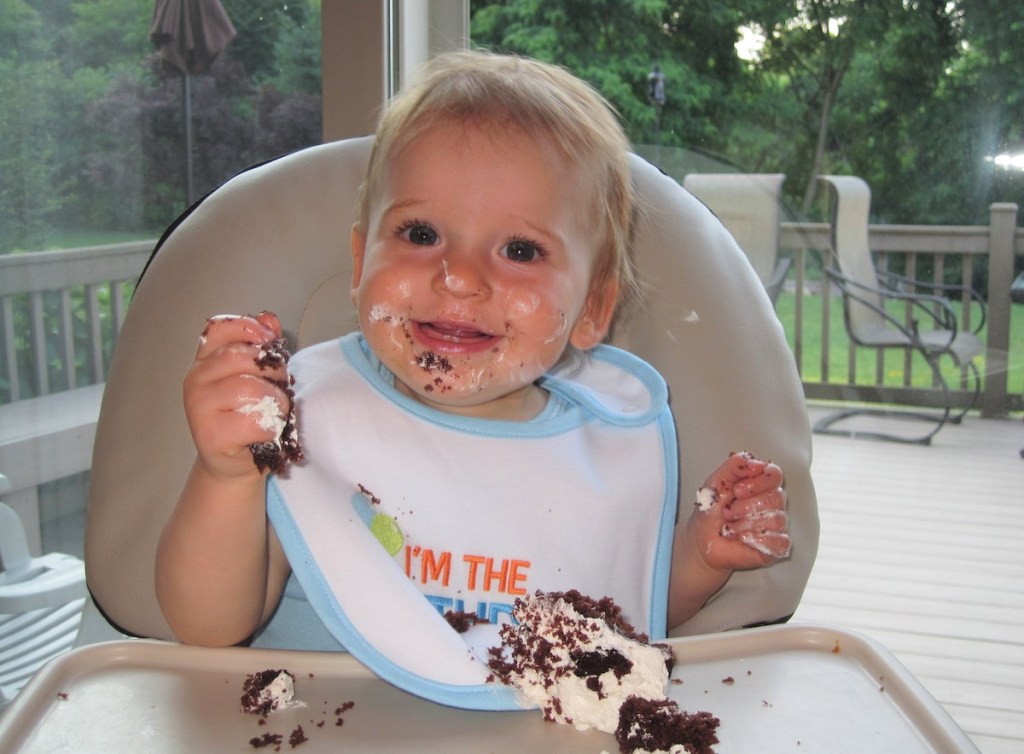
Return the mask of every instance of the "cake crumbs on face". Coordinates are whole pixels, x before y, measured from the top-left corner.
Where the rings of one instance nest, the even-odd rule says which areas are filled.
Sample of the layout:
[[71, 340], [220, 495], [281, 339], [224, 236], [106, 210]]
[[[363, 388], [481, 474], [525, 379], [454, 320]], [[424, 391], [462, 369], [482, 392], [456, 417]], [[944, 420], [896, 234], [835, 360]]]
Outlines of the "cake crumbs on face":
[[446, 357], [437, 355], [431, 351], [427, 351], [417, 357], [416, 362], [419, 367], [427, 372], [437, 371], [443, 373], [449, 372], [453, 369], [453, 365]]

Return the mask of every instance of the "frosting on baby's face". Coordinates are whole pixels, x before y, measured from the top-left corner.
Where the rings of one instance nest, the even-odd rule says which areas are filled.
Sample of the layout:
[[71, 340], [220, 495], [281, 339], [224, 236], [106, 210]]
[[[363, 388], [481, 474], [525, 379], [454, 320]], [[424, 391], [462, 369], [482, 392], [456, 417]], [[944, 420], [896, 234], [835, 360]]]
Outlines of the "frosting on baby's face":
[[602, 339], [612, 313], [589, 296], [597, 247], [576, 170], [555, 153], [514, 130], [498, 136], [475, 129], [437, 127], [428, 131], [394, 156], [379, 198], [372, 205], [367, 227], [352, 234], [355, 261], [354, 294], [362, 331], [375, 355], [394, 373], [399, 390], [441, 410], [487, 418], [526, 419], [539, 413], [547, 397], [534, 383], [557, 362], [570, 344], [586, 350]]

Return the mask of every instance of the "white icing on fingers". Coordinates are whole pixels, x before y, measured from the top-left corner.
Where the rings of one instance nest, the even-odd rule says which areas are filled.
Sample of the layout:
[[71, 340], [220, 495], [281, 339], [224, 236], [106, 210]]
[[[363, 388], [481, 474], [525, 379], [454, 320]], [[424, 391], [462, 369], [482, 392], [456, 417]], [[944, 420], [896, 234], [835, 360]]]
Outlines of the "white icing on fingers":
[[235, 411], [247, 415], [255, 415], [259, 426], [262, 430], [273, 432], [276, 444], [280, 442], [280, 437], [286, 425], [286, 419], [281, 416], [281, 406], [277, 399], [271, 396], [265, 396], [257, 401], [253, 401], [239, 407]]

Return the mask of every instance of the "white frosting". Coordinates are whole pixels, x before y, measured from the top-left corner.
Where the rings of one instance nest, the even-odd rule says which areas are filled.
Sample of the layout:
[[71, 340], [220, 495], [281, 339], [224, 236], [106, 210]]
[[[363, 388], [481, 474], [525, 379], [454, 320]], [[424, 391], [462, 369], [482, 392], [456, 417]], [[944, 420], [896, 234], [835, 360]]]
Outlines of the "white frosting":
[[[665, 650], [624, 637], [602, 620], [584, 617], [562, 599], [552, 600], [549, 595], [531, 595], [514, 610], [515, 618], [520, 621], [519, 627], [509, 626], [504, 630], [518, 632], [528, 645], [545, 638], [550, 644], [550, 653], [544, 652], [540, 667], [528, 662], [512, 680], [526, 702], [541, 707], [550, 718], [585, 731], [591, 727], [614, 734], [619, 721], [619, 708], [627, 697], [634, 695], [650, 699], [665, 699], [669, 677]], [[612, 668], [599, 675], [597, 688], [588, 688], [588, 681], [595, 686], [590, 678], [577, 676], [574, 672], [576, 664], [571, 655], [580, 652], [605, 654], [616, 651], [633, 665], [620, 680]]]
[[705, 512], [711, 509], [717, 501], [717, 493], [711, 486], [702, 486], [697, 492], [696, 504], [698, 509]]
[[259, 425], [261, 429], [273, 432], [276, 441], [278, 441], [286, 425], [286, 420], [280, 414], [280, 404], [273, 396], [265, 396], [259, 400], [239, 407], [237, 411], [244, 414], [255, 414]]
[[294, 680], [292, 675], [285, 671], [281, 671], [270, 684], [260, 691], [260, 702], [270, 701], [271, 710], [280, 710], [306, 706], [304, 702], [294, 699]]
[[394, 319], [391, 313], [387, 307], [379, 303], [373, 305], [369, 314], [369, 320], [371, 323], [386, 322], [390, 322]]

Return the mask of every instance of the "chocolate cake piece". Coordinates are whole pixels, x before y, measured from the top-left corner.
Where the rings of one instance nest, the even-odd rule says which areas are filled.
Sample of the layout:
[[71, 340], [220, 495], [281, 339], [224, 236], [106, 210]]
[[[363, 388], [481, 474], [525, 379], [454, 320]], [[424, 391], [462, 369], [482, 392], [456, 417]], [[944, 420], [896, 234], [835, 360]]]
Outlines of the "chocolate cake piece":
[[675, 701], [667, 699], [656, 700], [630, 696], [621, 706], [619, 712], [619, 724], [615, 732], [616, 739], [623, 754], [629, 754], [635, 751], [674, 751], [673, 747], [679, 747], [690, 754], [713, 754], [712, 746], [718, 742], [716, 731], [720, 722], [718, 718], [705, 711], [690, 714], [680, 709]]
[[[268, 470], [272, 473], [280, 475], [286, 470], [288, 463], [300, 463], [304, 458], [304, 453], [298, 438], [295, 407], [295, 396], [291, 380], [287, 381], [280, 380], [274, 382], [286, 395], [289, 401], [289, 410], [280, 436], [272, 441], [254, 443], [249, 446], [255, 464], [260, 471]], [[290, 359], [290, 353], [287, 348], [287, 341], [283, 338], [276, 338], [262, 344], [260, 352], [255, 362], [260, 369], [273, 369], [286, 365]]]
[[243, 694], [240, 701], [242, 712], [264, 716], [277, 709], [296, 705], [293, 699], [294, 695], [294, 675], [285, 669], [267, 669], [247, 676], [243, 683]]

